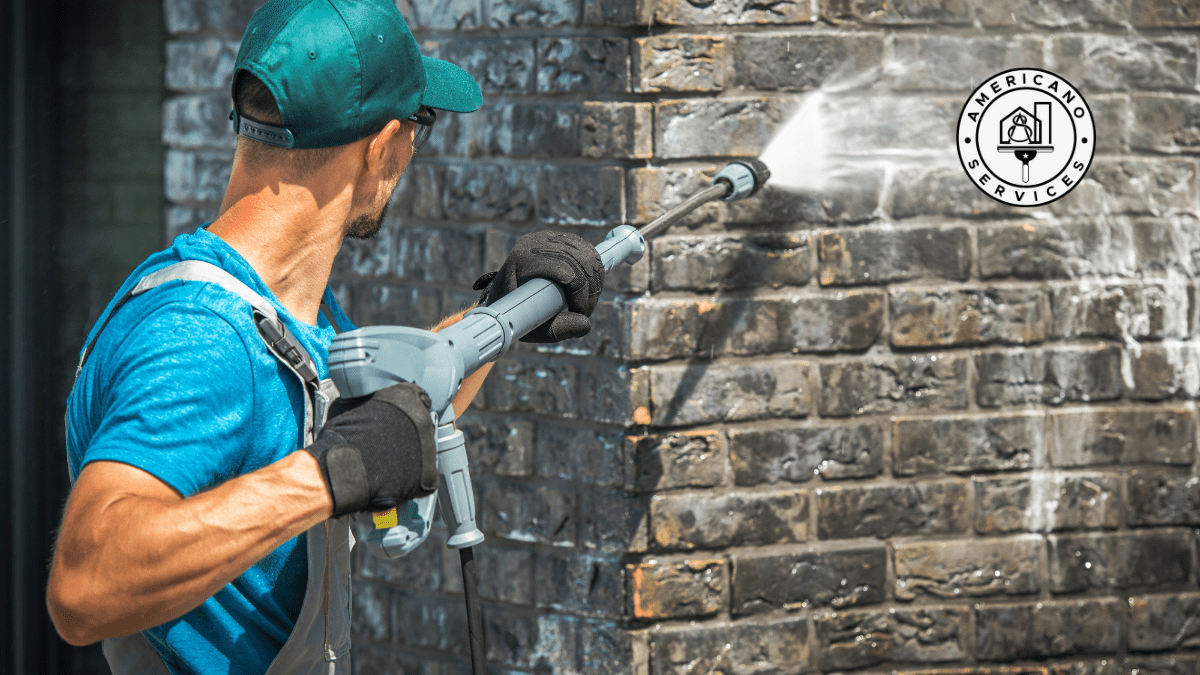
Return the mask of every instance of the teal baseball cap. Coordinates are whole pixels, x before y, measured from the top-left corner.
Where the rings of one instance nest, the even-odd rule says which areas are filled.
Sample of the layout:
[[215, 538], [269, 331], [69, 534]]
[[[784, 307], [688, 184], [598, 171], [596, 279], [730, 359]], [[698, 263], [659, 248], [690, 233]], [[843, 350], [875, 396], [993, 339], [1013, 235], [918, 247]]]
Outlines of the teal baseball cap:
[[380, 131], [391, 119], [409, 120], [422, 106], [456, 112], [473, 112], [483, 104], [479, 85], [461, 68], [448, 62], [422, 55], [402, 15], [391, 0], [271, 0], [254, 14], [243, 36], [233, 72], [250, 71], [271, 91], [279, 108], [283, 124], [277, 126], [243, 118], [236, 108], [231, 116], [236, 133], [273, 145], [291, 148], [320, 148], [348, 144]]

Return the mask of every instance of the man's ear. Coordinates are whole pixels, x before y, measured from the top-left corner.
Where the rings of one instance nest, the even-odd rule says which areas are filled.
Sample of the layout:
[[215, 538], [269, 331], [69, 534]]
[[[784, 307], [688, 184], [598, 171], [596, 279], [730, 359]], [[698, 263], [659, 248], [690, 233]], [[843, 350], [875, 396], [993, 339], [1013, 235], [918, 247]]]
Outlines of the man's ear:
[[393, 119], [380, 131], [372, 138], [367, 147], [366, 160], [366, 168], [370, 174], [380, 174], [392, 159], [390, 153], [398, 151], [392, 139], [404, 128], [400, 121]]

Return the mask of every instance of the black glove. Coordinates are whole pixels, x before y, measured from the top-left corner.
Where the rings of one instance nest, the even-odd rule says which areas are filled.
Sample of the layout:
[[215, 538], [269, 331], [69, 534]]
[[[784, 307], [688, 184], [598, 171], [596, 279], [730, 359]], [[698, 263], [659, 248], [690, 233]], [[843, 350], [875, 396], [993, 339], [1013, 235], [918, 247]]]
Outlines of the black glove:
[[439, 486], [436, 455], [435, 427], [430, 414], [431, 404], [429, 396], [414, 383], [401, 383], [361, 397], [336, 400], [331, 407], [328, 419], [314, 443], [304, 449], [317, 459], [333, 501], [333, 517], [364, 511], [382, 511], [408, 500], [433, 493]]
[[603, 289], [605, 270], [596, 249], [584, 239], [575, 234], [549, 231], [537, 231], [521, 237], [498, 272], [490, 272], [481, 276], [473, 285], [474, 290], [484, 290], [479, 305], [488, 306], [526, 282], [538, 278], [543, 278], [559, 284], [566, 293], [567, 309], [522, 337], [521, 341], [529, 343], [551, 343], [586, 335], [591, 329], [590, 315], [594, 310]]

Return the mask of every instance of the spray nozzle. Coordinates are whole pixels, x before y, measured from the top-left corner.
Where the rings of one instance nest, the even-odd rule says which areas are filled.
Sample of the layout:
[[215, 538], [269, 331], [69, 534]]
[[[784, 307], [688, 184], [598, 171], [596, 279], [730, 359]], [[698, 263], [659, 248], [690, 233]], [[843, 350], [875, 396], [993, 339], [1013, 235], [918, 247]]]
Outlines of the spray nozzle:
[[734, 161], [722, 169], [712, 181], [713, 185], [723, 182], [728, 185], [728, 193], [721, 198], [725, 201], [734, 201], [746, 198], [756, 194], [770, 177], [770, 169], [759, 159], [753, 158]]

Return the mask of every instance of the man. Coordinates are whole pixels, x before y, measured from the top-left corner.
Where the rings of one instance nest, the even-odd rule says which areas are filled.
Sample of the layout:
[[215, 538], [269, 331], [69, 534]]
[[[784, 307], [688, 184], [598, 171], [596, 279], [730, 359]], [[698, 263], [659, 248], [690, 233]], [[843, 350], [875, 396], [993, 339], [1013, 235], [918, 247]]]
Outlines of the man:
[[[273, 0], [256, 13], [245, 33], [235, 68], [233, 121], [240, 138], [219, 218], [145, 261], [127, 280], [89, 335], [67, 411], [68, 457], [74, 486], [63, 517], [47, 592], [48, 609], [61, 636], [76, 646], [101, 640], [115, 674], [349, 673], [349, 517], [429, 494], [438, 487], [429, 399], [415, 385], [401, 384], [359, 399], [337, 400], [324, 366], [334, 332], [351, 328], [326, 283], [343, 237], [369, 237], [379, 230], [388, 200], [417, 146], [426, 138], [439, 110], [473, 112], [483, 101], [477, 84], [457, 66], [422, 56], [391, 0]], [[530, 278], [546, 277], [565, 287], [569, 309], [531, 334], [531, 341], [554, 341], [585, 334], [605, 276], [594, 248], [570, 234], [536, 233], [522, 238], [498, 273], [484, 275], [476, 285], [489, 304]], [[465, 383], [453, 406], [460, 414], [487, 374], [483, 369]]]

